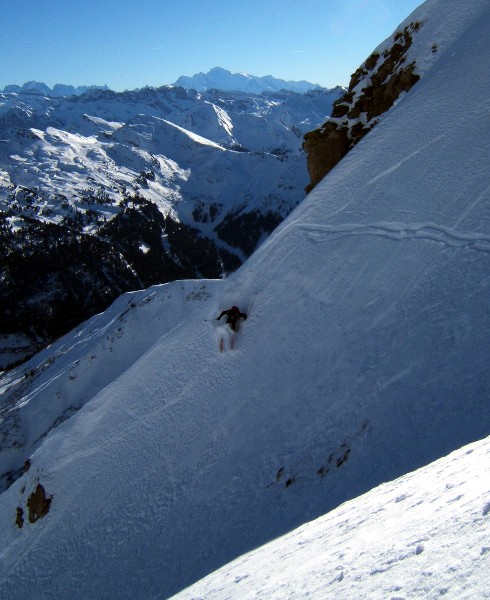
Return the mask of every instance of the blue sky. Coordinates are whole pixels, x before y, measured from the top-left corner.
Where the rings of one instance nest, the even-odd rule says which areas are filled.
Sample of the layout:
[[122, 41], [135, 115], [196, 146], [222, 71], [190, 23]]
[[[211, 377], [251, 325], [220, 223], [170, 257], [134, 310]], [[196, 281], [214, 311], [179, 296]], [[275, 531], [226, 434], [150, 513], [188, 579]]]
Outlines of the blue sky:
[[288, 80], [304, 79], [328, 87], [348, 84], [351, 74], [379, 43], [383, 41], [423, 0], [0, 0], [0, 89], [9, 84], [21, 84], [30, 80], [42, 81], [52, 87], [56, 83], [77, 85], [104, 84], [117, 91], [173, 83], [181, 75], [190, 75], [219, 66], [234, 72], [244, 72], [258, 76], [269, 75]]

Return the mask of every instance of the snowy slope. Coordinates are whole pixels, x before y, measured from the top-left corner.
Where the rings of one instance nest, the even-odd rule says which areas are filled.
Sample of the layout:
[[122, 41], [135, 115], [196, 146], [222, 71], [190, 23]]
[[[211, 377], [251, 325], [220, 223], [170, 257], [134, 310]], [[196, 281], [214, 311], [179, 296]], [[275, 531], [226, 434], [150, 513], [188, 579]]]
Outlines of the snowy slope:
[[[42, 382], [53, 381], [59, 372], [53, 365], [38, 373], [38, 357], [8, 376], [22, 378], [28, 368], [35, 371], [6, 391], [10, 402], [2, 418], [19, 419], [9, 432], [9, 455], [24, 460], [36, 446], [29, 469], [0, 496], [0, 595], [11, 598], [165, 598], [233, 559], [387, 481], [411, 471], [490, 434], [488, 356], [490, 348], [489, 293], [490, 211], [489, 117], [487, 97], [490, 74], [486, 44], [490, 31], [490, 8], [485, 0], [463, 3], [432, 0], [422, 7], [425, 31], [446, 34], [445, 49], [424, 76], [326, 178], [234, 275], [225, 281], [198, 282], [183, 289], [179, 302], [165, 306], [172, 287], [154, 288], [149, 315], [167, 315], [148, 322], [141, 306], [128, 312], [125, 298], [100, 323], [123, 321], [117, 344], [98, 349], [93, 387], [76, 414], [43, 438], [22, 424], [35, 421], [34, 413], [55, 415], [52, 393], [43, 394]], [[218, 340], [227, 330], [212, 319], [234, 302], [250, 315], [236, 338], [235, 351], [218, 352]], [[17, 528], [14, 517], [40, 481], [53, 500], [44, 519]], [[92, 348], [76, 349], [76, 332], [62, 342], [67, 351], [56, 364], [87, 367]], [[125, 357], [123, 373], [97, 382], [111, 350]], [[457, 32], [450, 26], [457, 19]]]
[[152, 345], [175, 329], [176, 325], [194, 313], [199, 303], [210, 296], [208, 291], [222, 282], [192, 280], [177, 282], [123, 295], [105, 312], [92, 318], [45, 350], [39, 353], [24, 368], [5, 372], [0, 383], [1, 404], [0, 437], [3, 446], [0, 455], [0, 492], [9, 486], [21, 473], [24, 462], [40, 444], [49, 431], [70, 417], [108, 385], [120, 376], [144, 354]]
[[[215, 181], [200, 178], [194, 171], [204, 165], [198, 151], [203, 146], [216, 151], [205, 158], [205, 163], [217, 170], [223, 168], [223, 161], [248, 162], [269, 160], [268, 169], [278, 174], [294, 192], [284, 199], [293, 207], [304, 197], [303, 190], [307, 176], [304, 157], [300, 156], [301, 136], [313, 124], [306, 117], [320, 121], [329, 114], [332, 102], [324, 101], [323, 111], [315, 114], [317, 99], [297, 99], [293, 95], [275, 100], [237, 94], [224, 94], [213, 103], [181, 89], [181, 93], [170, 88], [132, 93], [93, 92], [80, 97], [61, 99], [14, 94], [0, 95], [0, 166], [3, 181], [0, 190], [0, 208], [7, 210], [11, 201], [12, 185], [38, 190], [40, 207], [47, 205], [57, 216], [60, 211], [53, 196], [75, 202], [82, 194], [106, 193], [116, 206], [126, 193], [137, 193], [150, 200], [163, 199], [179, 213], [176, 201], [186, 197], [179, 184], [189, 179], [200, 188], [200, 197], [208, 203], [223, 191]], [[179, 152], [183, 139], [168, 143], [171, 126], [181, 127], [188, 153]], [[236, 195], [252, 176], [248, 171], [243, 178], [238, 175], [232, 181]], [[155, 174], [150, 186], [140, 181], [141, 172], [151, 171]], [[291, 165], [275, 156], [270, 156], [273, 152], [293, 155]], [[255, 195], [263, 201], [264, 194], [258, 191]], [[270, 186], [265, 195], [277, 188]], [[43, 218], [49, 220], [49, 212]]]
[[477, 600], [490, 597], [490, 547], [489, 543], [490, 519], [490, 437], [461, 449], [427, 467], [381, 486], [255, 551], [238, 559], [176, 596], [179, 600], [190, 599], [261, 598], [267, 599], [300, 598], [340, 598], [344, 600], [364, 598], [436, 598]]
[[[204, 204], [224, 202], [223, 213], [227, 213], [229, 190], [223, 190], [216, 178], [204, 177], [200, 169], [226, 170], [227, 162], [236, 163], [236, 174], [230, 181], [234, 197], [239, 196], [242, 203], [253, 196], [257, 203], [267, 203], [268, 194], [277, 192], [279, 181], [284, 182], [279, 194], [284, 202], [283, 216], [302, 200], [307, 179], [305, 159], [301, 151], [302, 135], [325, 119], [341, 90], [320, 90], [306, 94], [283, 92], [261, 95], [213, 91], [205, 95], [172, 86], [121, 93], [99, 90], [68, 98], [56, 98], [26, 93], [0, 94], [0, 210], [9, 210], [15, 189], [20, 186], [36, 191], [38, 197], [34, 204], [44, 221], [58, 222], [65, 213], [60, 208], [63, 199], [76, 206], [81, 196], [105, 194], [117, 208], [126, 194], [137, 194], [160, 205], [165, 215], [172, 209], [184, 223], [194, 222], [188, 213], [179, 209], [178, 202], [184, 198], [195, 208], [197, 195]], [[265, 162], [273, 182], [255, 177], [262, 187], [251, 190], [248, 184], [257, 163]], [[146, 172], [153, 172], [150, 184], [140, 176]], [[188, 181], [193, 190], [181, 189], [182, 183]], [[199, 152], [204, 145], [208, 151], [203, 158]], [[181, 137], [174, 137], [178, 128]]]

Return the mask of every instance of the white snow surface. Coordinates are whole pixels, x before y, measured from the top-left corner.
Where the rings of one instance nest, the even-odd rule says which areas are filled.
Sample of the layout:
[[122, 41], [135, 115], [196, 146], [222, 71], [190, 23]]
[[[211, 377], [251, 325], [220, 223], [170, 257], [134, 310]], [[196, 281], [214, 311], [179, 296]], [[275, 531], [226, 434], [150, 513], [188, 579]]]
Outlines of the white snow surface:
[[[339, 164], [231, 278], [217, 281], [177, 282], [122, 297], [113, 306], [3, 378], [1, 467], [31, 456], [31, 468], [0, 495], [0, 597], [53, 599], [166, 598], [247, 552], [324, 514], [326, 518], [299, 533], [324, 548], [322, 527], [346, 527], [325, 551], [336, 560], [326, 566], [299, 552], [291, 538], [257, 552], [259, 558], [267, 555], [303, 566], [283, 581], [293, 594], [316, 589], [307, 572], [326, 573], [325, 597], [405, 597], [437, 598], [447, 587], [449, 598], [488, 598], [488, 495], [488, 439], [422, 471], [327, 513], [341, 504], [490, 434], [488, 355], [490, 350], [490, 144], [489, 63], [490, 7], [487, 1], [432, 0], [421, 7], [425, 39], [458, 17], [457, 32], [448, 26], [445, 47], [420, 81]], [[38, 522], [15, 526], [16, 507], [23, 507], [39, 481], [52, 498], [49, 514]], [[219, 339], [230, 334], [214, 317], [234, 303], [249, 315], [235, 337], [234, 351], [219, 352]], [[405, 514], [412, 519], [401, 539], [386, 547], [372, 538], [398, 531], [395, 521]], [[257, 565], [257, 590], [252, 582], [249, 598], [271, 585], [262, 562]], [[229, 586], [226, 574], [201, 585]], [[426, 485], [428, 497], [421, 506], [415, 505]]]
[[[304, 188], [308, 181], [306, 158], [301, 148], [303, 134], [322, 123], [330, 114], [333, 101], [339, 97], [342, 89], [320, 90], [306, 94], [283, 92], [262, 95], [217, 91], [204, 94], [167, 86], [118, 94], [108, 91], [94, 90], [79, 97], [57, 98], [25, 93], [0, 93], [0, 209], [9, 211], [13, 186], [21, 186], [38, 192], [40, 199], [26, 209], [28, 214], [34, 209], [42, 220], [58, 222], [66, 215], [62, 199], [86, 212], [88, 208], [109, 218], [119, 210], [119, 204], [125, 195], [137, 194], [157, 204], [163, 214], [174, 213], [179, 220], [196, 226], [215, 238], [211, 227], [195, 222], [192, 216], [194, 209], [204, 204], [213, 204], [219, 215], [215, 225], [231, 211], [244, 209], [267, 212], [271, 210], [284, 217], [304, 198]], [[107, 196], [111, 211], [88, 199], [98, 194]], [[151, 181], [141, 180], [141, 174], [151, 172]]]
[[193, 600], [241, 598], [283, 599], [287, 598], [370, 599], [440, 598], [459, 600], [489, 599], [490, 567], [489, 521], [490, 515], [490, 438], [486, 438], [393, 482], [385, 484], [278, 539], [240, 558], [175, 596], [175, 600]]

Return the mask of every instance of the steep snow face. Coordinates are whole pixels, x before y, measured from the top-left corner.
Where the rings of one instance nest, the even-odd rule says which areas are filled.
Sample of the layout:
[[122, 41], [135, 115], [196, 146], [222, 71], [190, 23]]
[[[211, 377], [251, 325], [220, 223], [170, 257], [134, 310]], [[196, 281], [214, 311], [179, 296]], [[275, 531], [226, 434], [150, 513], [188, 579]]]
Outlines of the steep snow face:
[[[188, 290], [176, 305], [169, 305], [166, 320], [147, 322], [141, 311], [121, 304], [111, 316], [125, 319], [116, 351], [128, 356], [124, 372], [109, 382], [95, 383], [78, 413], [40, 440], [41, 430], [30, 434], [22, 423], [34, 422], [29, 413], [53, 411], [52, 395], [43, 396], [42, 383], [57, 378], [50, 365], [40, 374], [36, 357], [22, 370], [14, 371], [4, 418], [15, 422], [8, 452], [24, 460], [35, 447], [29, 469], [0, 496], [1, 595], [7, 597], [167, 597], [233, 559], [377, 486], [490, 434], [488, 357], [490, 350], [489, 272], [490, 250], [490, 137], [481, 134], [489, 124], [487, 96], [490, 80], [486, 42], [490, 33], [490, 9], [487, 2], [449, 3], [461, 23], [456, 36], [448, 27], [446, 52], [411, 90], [318, 186], [233, 276], [221, 282], [199, 282], [191, 310]], [[234, 303], [249, 315], [234, 340], [234, 350], [219, 351], [220, 339], [230, 334], [214, 317]], [[18, 508], [27, 516], [28, 497], [42, 484], [50, 511], [36, 522], [20, 524]], [[75, 358], [91, 373], [87, 354], [63, 354], [63, 364], [75, 366]], [[424, 558], [426, 544], [421, 537], [409, 550]], [[151, 302], [160, 303], [171, 288], [162, 286]], [[446, 22], [427, 19], [426, 27], [443, 28]], [[142, 345], [132, 355], [132, 338]], [[76, 344], [74, 337], [63, 342], [67, 348]], [[447, 0], [429, 6], [448, 6]]]
[[490, 512], [490, 497], [487, 483], [490, 478], [490, 437], [459, 450], [427, 467], [384, 485], [271, 543], [240, 558], [174, 597], [179, 600], [203, 598], [218, 600], [227, 598], [250, 597], [259, 599], [308, 598], [341, 598], [346, 600], [364, 598], [435, 598], [440, 596], [453, 600], [484, 598], [488, 596], [490, 564], [490, 549], [488, 535]]
[[0, 492], [4, 490], [22, 474], [24, 463], [51, 430], [70, 417], [108, 385], [119, 377], [157, 342], [174, 330], [177, 324], [191, 316], [201, 304], [208, 299], [222, 281], [193, 281], [177, 282], [123, 295], [105, 312], [92, 318], [45, 350], [39, 353], [22, 369], [6, 372], [0, 382], [0, 437], [2, 443], [0, 457]]

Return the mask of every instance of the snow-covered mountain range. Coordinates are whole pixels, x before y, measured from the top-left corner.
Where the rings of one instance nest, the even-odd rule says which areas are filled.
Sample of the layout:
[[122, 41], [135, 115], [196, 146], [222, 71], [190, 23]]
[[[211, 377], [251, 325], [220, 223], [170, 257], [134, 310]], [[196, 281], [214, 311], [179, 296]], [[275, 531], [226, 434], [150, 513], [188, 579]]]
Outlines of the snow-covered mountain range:
[[80, 95], [89, 91], [97, 89], [108, 90], [108, 86], [99, 86], [95, 85], [85, 86], [77, 86], [62, 84], [56, 84], [51, 88], [42, 82], [34, 81], [30, 81], [20, 85], [14, 84], [5, 86], [0, 92], [7, 93], [22, 93], [29, 92], [40, 93], [44, 95], [57, 97], [62, 96]]
[[[177, 281], [121, 296], [107, 311], [90, 319], [23, 365], [2, 375], [0, 462], [4, 491], [0, 496], [0, 597], [13, 598], [167, 598], [243, 554], [290, 532], [290, 536], [241, 559], [182, 595], [186, 597], [284, 597], [365, 598], [407, 597], [486, 598], [489, 582], [488, 438], [490, 431], [489, 397], [490, 147], [488, 106], [490, 10], [487, 0], [427, 0], [394, 33], [414, 32], [407, 59], [414, 62], [419, 81], [395, 103], [233, 275], [224, 279]], [[235, 337], [215, 317], [234, 303], [248, 315]]]
[[[257, 76], [244, 73], [234, 73], [220, 67], [214, 67], [206, 73], [201, 72], [192, 76], [180, 76], [172, 86], [196, 90], [202, 92], [214, 89], [225, 91], [240, 92], [253, 95], [259, 95], [265, 92], [291, 91], [302, 94], [314, 90], [323, 90], [322, 86], [306, 81], [288, 81], [271, 76]], [[30, 81], [20, 85], [15, 84], [6, 86], [0, 92], [9, 93], [36, 92], [49, 96], [63, 96], [80, 95], [92, 90], [98, 89], [109, 90], [107, 86], [92, 85], [88, 86], [77, 86], [62, 84], [56, 84], [51, 88], [43, 82]]]
[[287, 81], [276, 78], [270, 75], [261, 77], [242, 73], [233, 73], [228, 70], [219, 67], [215, 67], [206, 73], [199, 73], [192, 76], [181, 76], [174, 84], [189, 89], [194, 89], [200, 91], [206, 91], [214, 88], [217, 89], [231, 91], [240, 91], [245, 93], [258, 94], [265, 92], [275, 92], [283, 90], [293, 91], [299, 93], [305, 93], [314, 89], [321, 89], [321, 86], [307, 81]]
[[301, 149], [303, 133], [325, 120], [342, 90], [319, 90], [304, 94], [286, 91], [257, 95], [214, 90], [204, 93], [172, 86], [121, 93], [97, 89], [78, 96], [55, 98], [34, 92], [0, 93], [0, 235], [4, 249], [2, 273], [0, 367], [33, 353], [86, 318], [102, 310], [122, 292], [180, 278], [201, 276], [216, 277], [234, 270], [302, 199], [308, 179], [305, 156]]

